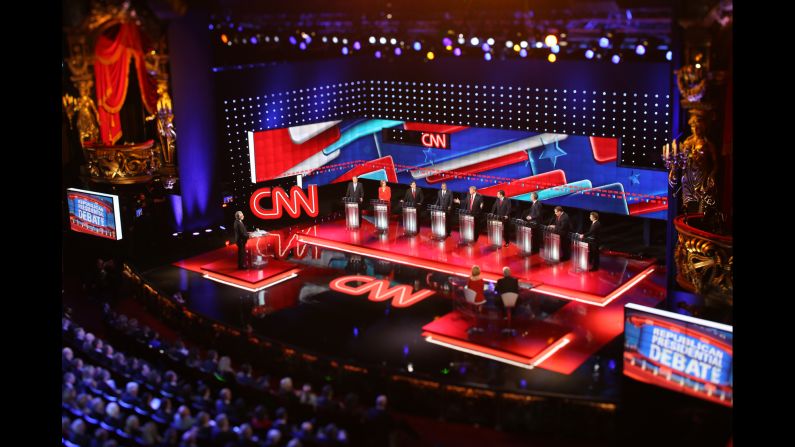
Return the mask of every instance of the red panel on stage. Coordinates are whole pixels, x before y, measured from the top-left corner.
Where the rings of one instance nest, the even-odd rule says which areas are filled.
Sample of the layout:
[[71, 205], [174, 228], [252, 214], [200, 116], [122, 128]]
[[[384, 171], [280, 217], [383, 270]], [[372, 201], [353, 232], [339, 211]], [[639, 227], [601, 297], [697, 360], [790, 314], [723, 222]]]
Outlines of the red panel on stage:
[[554, 170], [545, 173], [516, 180], [508, 183], [504, 183], [480, 189], [479, 192], [486, 196], [496, 196], [499, 190], [504, 190], [507, 197], [511, 197], [566, 184], [565, 172], [561, 170]]
[[603, 163], [617, 160], [618, 144], [618, 140], [614, 138], [597, 137], [591, 136], [589, 138], [594, 158], [598, 163]]
[[[518, 152], [511, 154], [494, 158], [457, 169], [455, 171], [455, 175], [470, 175], [506, 166], [517, 163], [528, 161], [528, 156], [526, 152]], [[450, 178], [450, 173], [446, 173], [444, 174], [436, 174], [428, 176], [425, 180], [429, 183], [435, 183], [443, 181]]]
[[340, 138], [340, 132], [338, 126], [333, 126], [316, 136], [300, 144], [296, 144], [291, 137], [288, 128], [260, 131], [254, 132], [253, 138], [256, 178], [257, 182], [268, 180], [280, 176], [332, 144]]
[[600, 270], [593, 272], [574, 272], [572, 260], [550, 265], [537, 255], [522, 257], [514, 244], [498, 248], [489, 246], [486, 235], [481, 235], [475, 244], [458, 246], [459, 234], [454, 230], [452, 236], [443, 241], [432, 240], [430, 228], [421, 227], [418, 235], [411, 237], [403, 236], [400, 224], [394, 221], [390, 222], [390, 231], [385, 235], [375, 235], [373, 224], [364, 219], [359, 230], [348, 230], [343, 219], [313, 226], [313, 235], [298, 236], [301, 242], [377, 258], [461, 276], [469, 276], [473, 264], [480, 266], [484, 280], [495, 281], [502, 277], [502, 268], [508, 266], [520, 281], [532, 285], [539, 292], [566, 299], [601, 305], [614, 299], [614, 294], [653, 264], [655, 260], [635, 260], [617, 256], [601, 255]]
[[464, 126], [442, 124], [420, 123], [414, 122], [407, 122], [403, 124], [404, 130], [436, 133], [454, 133], [468, 128]]
[[332, 183], [338, 183], [351, 180], [353, 176], [358, 176], [383, 169], [385, 170], [388, 182], [396, 183], [398, 181], [394, 163], [392, 156], [387, 156], [365, 162], [363, 162], [334, 180]]

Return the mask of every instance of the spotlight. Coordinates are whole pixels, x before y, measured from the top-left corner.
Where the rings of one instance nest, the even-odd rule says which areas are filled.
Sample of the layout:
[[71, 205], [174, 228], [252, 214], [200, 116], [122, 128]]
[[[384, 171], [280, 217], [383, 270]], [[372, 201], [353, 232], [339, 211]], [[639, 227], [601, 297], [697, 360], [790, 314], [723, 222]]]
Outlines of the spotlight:
[[332, 39], [332, 43], [336, 43], [334, 44], [338, 43], [338, 38], [335, 36], [333, 36]]
[[612, 63], [617, 64], [620, 62], [620, 57], [618, 54], [614, 54], [611, 59]]
[[528, 42], [524, 40], [520, 42], [519, 45], [522, 48], [527, 48], [528, 46]]
[[221, 38], [222, 43], [227, 44], [229, 40], [227, 35], [222, 33]]
[[556, 60], [557, 59], [555, 54], [551, 53], [548, 56], [548, 60], [550, 63], [554, 63]]
[[558, 41], [557, 37], [552, 34], [550, 34], [545, 37], [545, 41], [544, 42], [548, 47], [552, 47], [557, 45]]
[[445, 47], [453, 45], [452, 44], [452, 40], [448, 37], [444, 37], [446, 38], [443, 38], [442, 42]]
[[368, 41], [369, 41], [370, 44], [375, 44], [376, 42], [376, 38], [374, 36], [370, 36]]
[[669, 61], [673, 60], [672, 59], [672, 51], [667, 51], [666, 54], [666, 59]]
[[543, 43], [539, 41], [535, 43], [535, 47], [539, 49], [542, 48], [543, 48]]
[[361, 43], [359, 41], [355, 41], [353, 44], [353, 49], [358, 51], [359, 50], [361, 49]]
[[462, 44], [461, 45], [465, 44], [466, 41], [465, 38], [461, 35], [460, 34], [457, 40], [458, 44]]
[[420, 42], [415, 41], [413, 44], [413, 48], [415, 51], [419, 51], [421, 50], [421, 46]]
[[307, 47], [306, 43], [302, 41], [303, 42], [300, 42], [299, 46], [300, 50], [305, 50]]
[[484, 55], [484, 59], [487, 61], [491, 61], [492, 60], [492, 56], [491, 53], [485, 53]]
[[555, 46], [551, 46], [551, 49], [552, 53], [557, 54], [559, 53], [560, 49], [559, 45], [553, 45]]
[[512, 48], [514, 45], [514, 43], [510, 40], [509, 39], [506, 43], [506, 47], [508, 48]]
[[252, 44], [256, 44], [258, 43], [258, 39], [256, 37], [252, 36], [250, 39], [250, 43]]
[[610, 44], [609, 40], [607, 37], [603, 37], [599, 39], [599, 46], [602, 48], [607, 48]]
[[519, 44], [515, 44], [513, 47], [513, 49], [515, 52], [519, 52], [521, 49], [520, 45]]
[[343, 55], [347, 55], [349, 54], [349, 50], [347, 46], [342, 47], [342, 51], [341, 49]]
[[640, 44], [636, 46], [635, 51], [637, 55], [643, 55], [646, 53], [646, 49], [644, 45]]
[[385, 37], [380, 37], [379, 39], [379, 43], [383, 45], [384, 44], [386, 44], [387, 40]]
[[289, 39], [290, 44], [294, 45], [298, 42], [297, 41], [295, 37], [296, 36], [290, 36]]
[[391, 45], [396, 45], [397, 41], [395, 38], [391, 38], [389, 42], [390, 42]]
[[[341, 41], [343, 45], [347, 45], [348, 44], [348, 40], [347, 38], [343, 38]], [[311, 40], [309, 41], [308, 42], [308, 43], [312, 41]]]
[[481, 47], [484, 52], [486, 52], [490, 51], [491, 48], [489, 44], [487, 43], [483, 43], [482, 47]]
[[526, 49], [521, 49], [519, 53], [520, 57], [526, 57], [528, 53]]
[[428, 60], [433, 60], [435, 56], [433, 52], [432, 51], [428, 51], [430, 52], [427, 52], [426, 56]]
[[323, 43], [327, 43], [328, 41], [328, 40], [327, 36], [323, 36], [321, 40], [322, 40]]
[[462, 53], [461, 49], [458, 47], [457, 47], [453, 50], [453, 54], [456, 56], [460, 56]]
[[394, 50], [394, 54], [397, 56], [400, 56], [402, 53], [402, 51], [400, 47], [396, 47]]
[[279, 38], [278, 36], [274, 36], [273, 40], [278, 43], [280, 39]]
[[585, 57], [588, 59], [592, 59], [594, 56], [594, 51], [590, 49], [587, 49], [585, 53]]
[[493, 38], [492, 39], [491, 37], [487, 39], [487, 41], [488, 45], [493, 46], [495, 42]]
[[471, 45], [475, 46], [479, 44], [479, 39], [476, 37], [472, 37], [470, 40]]
[[380, 59], [382, 55], [381, 51], [379, 50], [378, 49], [375, 53], [375, 57], [378, 59]]

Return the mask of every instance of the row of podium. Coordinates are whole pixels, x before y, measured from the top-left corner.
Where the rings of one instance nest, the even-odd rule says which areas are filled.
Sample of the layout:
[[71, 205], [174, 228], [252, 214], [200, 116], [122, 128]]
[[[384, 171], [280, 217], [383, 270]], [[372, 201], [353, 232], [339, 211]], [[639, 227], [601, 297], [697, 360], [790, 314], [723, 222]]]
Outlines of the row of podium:
[[[535, 251], [539, 251], [542, 258], [548, 262], [555, 263], [567, 259], [562, 243], [566, 243], [565, 239], [571, 239], [571, 255], [575, 270], [588, 270], [590, 244], [586, 241], [581, 240], [579, 233], [571, 233], [562, 241], [561, 234], [556, 233], [547, 226], [520, 219], [505, 219], [493, 214], [486, 214], [488, 240], [491, 246], [498, 247], [503, 246], [505, 226], [509, 221], [515, 225], [515, 243], [522, 256], [529, 256]], [[447, 236], [447, 213], [442, 207], [427, 205], [431, 218], [431, 237], [436, 240], [444, 240]], [[475, 215], [467, 211], [458, 209], [460, 244], [473, 244], [476, 239]], [[371, 200], [377, 234], [388, 232], [389, 220], [389, 207], [387, 201]], [[409, 203], [402, 206], [402, 223], [406, 235], [411, 236], [418, 234], [417, 207]], [[346, 221], [346, 227], [351, 230], [360, 228], [359, 202], [344, 197]]]

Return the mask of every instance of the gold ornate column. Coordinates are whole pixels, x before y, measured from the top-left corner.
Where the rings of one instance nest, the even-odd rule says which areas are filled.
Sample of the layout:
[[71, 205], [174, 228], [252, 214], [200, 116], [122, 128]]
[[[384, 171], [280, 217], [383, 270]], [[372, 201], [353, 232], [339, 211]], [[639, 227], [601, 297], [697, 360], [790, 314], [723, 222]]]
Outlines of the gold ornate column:
[[175, 144], [177, 136], [173, 122], [174, 116], [172, 109], [172, 103], [169, 93], [169, 77], [167, 69], [168, 56], [163, 49], [165, 45], [162, 40], [156, 49], [146, 55], [146, 61], [147, 71], [156, 78], [158, 98], [156, 113], [146, 118], [147, 121], [156, 120], [159, 141], [160, 155], [163, 161], [159, 171], [167, 188], [172, 187], [177, 180], [176, 151]]

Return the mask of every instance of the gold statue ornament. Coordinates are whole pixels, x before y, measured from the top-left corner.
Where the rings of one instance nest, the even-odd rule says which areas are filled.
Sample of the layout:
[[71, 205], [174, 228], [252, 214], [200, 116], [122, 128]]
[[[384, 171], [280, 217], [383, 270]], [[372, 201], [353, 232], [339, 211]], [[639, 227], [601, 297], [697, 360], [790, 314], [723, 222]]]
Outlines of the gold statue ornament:
[[71, 129], [75, 113], [77, 116], [76, 125], [78, 130], [81, 146], [85, 147], [88, 143], [98, 142], [100, 137], [98, 122], [98, 113], [94, 102], [90, 95], [90, 91], [93, 83], [89, 79], [79, 82], [80, 97], [76, 98], [68, 94], [63, 95], [63, 106], [70, 124]]

